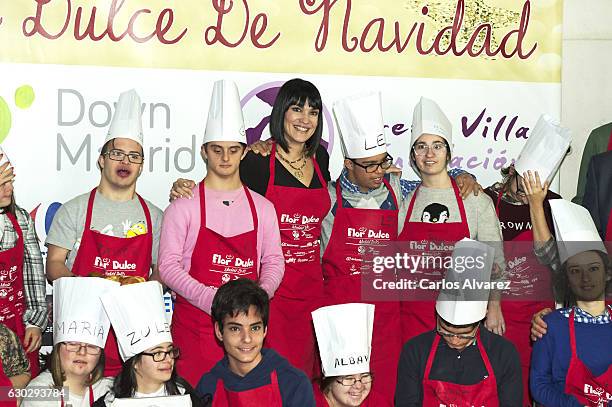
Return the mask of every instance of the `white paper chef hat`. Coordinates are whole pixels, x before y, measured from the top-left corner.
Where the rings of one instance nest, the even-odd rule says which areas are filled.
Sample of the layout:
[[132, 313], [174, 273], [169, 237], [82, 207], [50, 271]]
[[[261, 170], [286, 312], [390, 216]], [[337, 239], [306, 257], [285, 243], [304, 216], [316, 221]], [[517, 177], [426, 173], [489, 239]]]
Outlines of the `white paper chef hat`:
[[493, 264], [495, 249], [488, 244], [465, 238], [456, 243], [452, 256], [452, 267], [447, 270], [444, 283], [451, 287], [454, 283], [454, 287], [440, 290], [436, 305], [436, 311], [441, 318], [454, 325], [465, 325], [474, 323], [483, 319], [486, 315], [489, 292], [489, 288], [478, 288], [478, 284], [489, 284]]
[[104, 144], [112, 139], [119, 138], [124, 138], [133, 140], [143, 146], [143, 137], [141, 101], [139, 96], [135, 90], [132, 89], [121, 93], [117, 102], [115, 109]]
[[371, 345], [375, 306], [370, 304], [356, 303], [349, 303], [319, 308], [312, 312], [312, 316], [321, 359], [323, 372], [326, 377], [348, 375], [369, 372], [370, 368]]
[[559, 256], [562, 264], [570, 257], [577, 254], [585, 251], [596, 250], [607, 253], [606, 249], [603, 243], [592, 218], [588, 210], [581, 206], [562, 199], [554, 199], [549, 201], [551, 208]]
[[571, 132], [568, 128], [561, 127], [560, 123], [547, 115], [542, 115], [539, 119], [515, 162], [515, 168], [518, 174], [521, 175], [529, 170], [533, 171], [537, 171], [542, 182], [552, 180], [568, 150], [571, 143]]
[[341, 139], [342, 150], [345, 158], [350, 158], [354, 159], [370, 157], [387, 152], [386, 138], [385, 137], [381, 98], [380, 92], [371, 92], [352, 96], [336, 101], [333, 105], [333, 111], [340, 135]]
[[177, 395], [173, 396], [151, 397], [127, 398], [115, 398], [111, 404], [111, 407], [191, 407], [192, 405], [191, 397], [188, 395]]
[[[419, 137], [424, 134], [430, 134], [439, 136], [446, 140], [452, 151], [453, 146], [452, 139], [452, 124], [445, 114], [436, 102], [422, 96], [413, 111], [413, 117], [411, 129], [411, 137], [410, 148], [412, 148]], [[419, 174], [418, 168], [410, 159], [412, 168]]]
[[53, 343], [68, 342], [83, 342], [104, 348], [110, 327], [110, 322], [103, 308], [100, 298], [105, 292], [119, 286], [119, 283], [96, 277], [63, 277], [53, 281]]
[[165, 342], [172, 342], [170, 327], [165, 316], [162, 287], [156, 280], [140, 283], [121, 286], [107, 292], [102, 297], [102, 302], [115, 331], [118, 342], [120, 354], [124, 361], [150, 348]]
[[214, 141], [232, 141], [247, 144], [244, 120], [241, 106], [239, 93], [236, 85], [233, 81], [227, 80], [219, 80], [214, 83], [205, 131], [202, 144]]

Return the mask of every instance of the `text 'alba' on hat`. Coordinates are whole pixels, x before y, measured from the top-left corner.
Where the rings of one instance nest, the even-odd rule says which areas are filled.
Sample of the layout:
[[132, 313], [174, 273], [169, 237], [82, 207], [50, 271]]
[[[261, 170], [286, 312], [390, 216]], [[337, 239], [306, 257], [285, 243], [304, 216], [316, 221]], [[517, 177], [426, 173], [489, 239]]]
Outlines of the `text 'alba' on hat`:
[[142, 117], [141, 99], [136, 91], [133, 89], [121, 93], [115, 107], [115, 109], [107, 135], [104, 141], [105, 144], [112, 139], [119, 138], [124, 138], [134, 140], [143, 148], [143, 136]]
[[63, 277], [53, 281], [53, 343], [68, 342], [81, 342], [104, 348], [110, 327], [110, 322], [104, 310], [100, 297], [107, 291], [119, 286], [119, 283], [96, 277]]
[[456, 243], [451, 257], [452, 261], [451, 266], [446, 272], [445, 279], [445, 288], [440, 290], [436, 304], [436, 310], [439, 316], [447, 322], [454, 325], [467, 325], [480, 321], [486, 316], [490, 287], [489, 287], [494, 258], [495, 249], [487, 244], [470, 239], [465, 238]]
[[166, 319], [163, 298], [162, 285], [155, 281], [139, 283], [121, 286], [107, 292], [102, 297], [102, 302], [116, 334], [120, 355], [124, 361], [150, 348], [166, 342], [172, 342], [170, 327]]
[[235, 83], [229, 80], [219, 80], [214, 83], [205, 131], [202, 145], [212, 141], [229, 141], [247, 144], [245, 127], [238, 89]]
[[558, 251], [561, 265], [569, 258], [585, 251], [595, 250], [607, 253], [606, 249], [602, 241], [595, 224], [588, 210], [581, 206], [563, 199], [553, 199], [549, 201], [554, 225]]
[[516, 171], [520, 175], [530, 170], [534, 172], [537, 171], [542, 182], [551, 181], [558, 169], [569, 148], [572, 139], [570, 130], [561, 126], [559, 122], [547, 115], [541, 115], [523, 148], [516, 159], [515, 166]]
[[372, 335], [375, 306], [371, 304], [355, 303], [349, 303], [319, 308], [312, 312], [312, 316], [320, 354], [323, 372], [326, 377], [365, 373], [370, 371], [370, 362]]
[[387, 147], [384, 129], [384, 124], [382, 110], [381, 96], [380, 92], [369, 92], [344, 98], [337, 101], [333, 104], [333, 111], [340, 135], [343, 154], [345, 158], [357, 159], [371, 157], [387, 152]]

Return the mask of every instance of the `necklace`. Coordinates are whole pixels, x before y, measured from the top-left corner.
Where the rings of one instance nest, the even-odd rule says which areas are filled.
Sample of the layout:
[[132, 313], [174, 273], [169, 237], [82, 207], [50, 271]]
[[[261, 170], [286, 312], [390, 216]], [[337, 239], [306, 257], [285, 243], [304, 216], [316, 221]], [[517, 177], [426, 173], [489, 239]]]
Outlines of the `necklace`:
[[[302, 170], [306, 165], [307, 161], [304, 154], [299, 158], [293, 161], [290, 161], [286, 158], [280, 153], [278, 153], [278, 155], [281, 159], [283, 161], [289, 165], [293, 171], [293, 172], [296, 177], [297, 178], [301, 180], [304, 176]], [[296, 167], [292, 164], [299, 162], [302, 161], [302, 164], [298, 167]]]

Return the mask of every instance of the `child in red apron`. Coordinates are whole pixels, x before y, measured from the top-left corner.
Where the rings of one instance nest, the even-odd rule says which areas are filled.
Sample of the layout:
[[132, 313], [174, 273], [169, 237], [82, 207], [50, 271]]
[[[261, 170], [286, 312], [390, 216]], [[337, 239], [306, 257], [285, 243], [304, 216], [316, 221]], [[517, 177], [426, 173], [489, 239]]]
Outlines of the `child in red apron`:
[[197, 387], [197, 393], [201, 396], [212, 395], [212, 407], [284, 406], [297, 406], [314, 407], [314, 399], [309, 379], [302, 371], [290, 365], [287, 360], [271, 349], [263, 348], [269, 314], [269, 301], [266, 292], [251, 280], [245, 279], [231, 280], [218, 289], [212, 304], [212, 314], [216, 338], [222, 343], [226, 354], [200, 381]]

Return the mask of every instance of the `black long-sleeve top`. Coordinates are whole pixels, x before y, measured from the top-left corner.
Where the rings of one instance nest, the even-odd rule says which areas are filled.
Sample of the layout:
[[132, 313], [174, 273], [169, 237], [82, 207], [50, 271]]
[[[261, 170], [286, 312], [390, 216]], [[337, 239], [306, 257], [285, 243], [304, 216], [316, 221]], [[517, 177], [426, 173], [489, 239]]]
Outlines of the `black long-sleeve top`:
[[[269, 164], [270, 156], [263, 156], [249, 151], [241, 162], [240, 167], [240, 174], [242, 182], [253, 191], [265, 196], [270, 175]], [[286, 169], [278, 159], [275, 159], [275, 185], [302, 188], [308, 188], [313, 189], [322, 187], [316, 172], [313, 172], [313, 176], [310, 185], [306, 187]], [[322, 175], [326, 182], [330, 181], [329, 164], [329, 154], [323, 146], [319, 145], [315, 155], [316, 161], [320, 168]]]
[[[520, 361], [518, 353], [513, 344], [504, 338], [489, 331], [481, 325], [480, 330], [480, 339], [490, 361], [497, 383], [497, 389], [500, 407], [521, 407], [523, 392]], [[398, 376], [395, 397], [395, 407], [413, 407], [422, 406], [423, 398], [423, 380], [427, 359], [435, 337], [436, 331], [430, 331], [413, 338], [404, 345], [400, 358], [398, 368]], [[475, 342], [460, 352], [449, 347], [445, 340], [441, 338], [432, 366], [429, 379], [438, 380], [464, 385], [476, 384], [484, 379], [487, 375], [486, 367]]]

